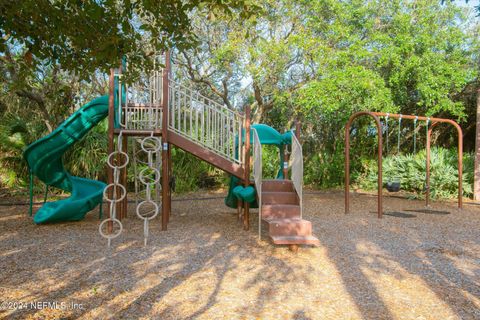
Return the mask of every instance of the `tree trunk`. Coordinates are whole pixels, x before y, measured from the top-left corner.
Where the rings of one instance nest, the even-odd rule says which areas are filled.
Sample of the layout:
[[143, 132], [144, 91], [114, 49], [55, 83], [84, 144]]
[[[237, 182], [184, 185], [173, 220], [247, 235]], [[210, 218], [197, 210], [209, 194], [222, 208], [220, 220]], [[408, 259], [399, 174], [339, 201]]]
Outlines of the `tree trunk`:
[[15, 91], [18, 96], [26, 98], [36, 103], [41, 114], [44, 122], [46, 126], [49, 133], [51, 133], [53, 130], [52, 126], [49, 119], [50, 117], [44, 102], [43, 98], [39, 95], [27, 90], [24, 89], [22, 90]]
[[474, 181], [474, 199], [478, 201], [480, 198], [480, 87], [477, 92], [477, 96], [476, 105], [477, 109], [476, 120], [476, 129], [475, 150], [475, 158]]

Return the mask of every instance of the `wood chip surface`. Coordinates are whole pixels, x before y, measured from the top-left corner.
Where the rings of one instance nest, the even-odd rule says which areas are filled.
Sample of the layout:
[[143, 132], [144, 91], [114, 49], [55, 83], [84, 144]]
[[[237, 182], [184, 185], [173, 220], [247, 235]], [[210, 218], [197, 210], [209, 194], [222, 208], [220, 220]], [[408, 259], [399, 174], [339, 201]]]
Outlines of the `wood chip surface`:
[[168, 231], [160, 232], [160, 217], [151, 223], [149, 244], [143, 247], [143, 224], [135, 215], [133, 202], [129, 206], [129, 217], [123, 221], [125, 232], [109, 248], [98, 232], [98, 211], [91, 212], [82, 222], [35, 226], [27, 213], [28, 205], [0, 206], [0, 318], [9, 319], [480, 319], [480, 206], [466, 205], [464, 210], [458, 211], [453, 203], [436, 203], [426, 211], [423, 202], [389, 197], [385, 198], [384, 205], [387, 215], [382, 219], [376, 219], [376, 196], [355, 194], [352, 198], [352, 214], [344, 215], [343, 193], [339, 192], [306, 193], [304, 218], [312, 221], [314, 232], [322, 244], [317, 248], [303, 247], [295, 254], [286, 247], [272, 245], [264, 234], [262, 242], [257, 239], [258, 217], [255, 210], [251, 216], [251, 231], [243, 231], [236, 217], [236, 211], [225, 207], [220, 194], [198, 193], [187, 197], [210, 197], [204, 200], [184, 200], [185, 196], [175, 197]]

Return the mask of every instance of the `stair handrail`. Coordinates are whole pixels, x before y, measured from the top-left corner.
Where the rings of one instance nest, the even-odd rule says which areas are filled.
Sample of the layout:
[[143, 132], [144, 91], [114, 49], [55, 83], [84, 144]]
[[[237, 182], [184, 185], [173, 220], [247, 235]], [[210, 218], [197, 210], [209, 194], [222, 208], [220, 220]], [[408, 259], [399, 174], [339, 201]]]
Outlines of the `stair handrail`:
[[234, 163], [243, 164], [243, 143], [239, 143], [243, 135], [244, 128], [245, 116], [239, 112], [219, 103], [214, 100], [203, 95], [195, 88], [186, 84], [177, 82], [171, 77], [169, 77], [169, 129], [177, 133], [224, 158]]
[[300, 218], [302, 218], [303, 212], [303, 155], [302, 146], [299, 141], [294, 132], [292, 130], [292, 151], [290, 156], [291, 170], [291, 178], [293, 182], [294, 188], [299, 198], [300, 210]]
[[262, 207], [262, 146], [256, 129], [252, 128], [253, 134], [253, 173], [258, 202], [258, 226], [259, 240], [261, 240], [261, 223], [262, 211], [261, 213]]

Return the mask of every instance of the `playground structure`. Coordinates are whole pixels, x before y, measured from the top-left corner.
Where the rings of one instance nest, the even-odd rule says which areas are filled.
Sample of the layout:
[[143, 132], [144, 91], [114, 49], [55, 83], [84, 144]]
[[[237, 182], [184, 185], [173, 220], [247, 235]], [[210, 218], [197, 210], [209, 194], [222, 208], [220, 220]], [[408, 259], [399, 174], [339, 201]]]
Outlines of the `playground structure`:
[[[267, 125], [250, 125], [250, 109], [248, 105], [244, 114], [228, 108], [201, 94], [187, 84], [176, 82], [172, 75], [170, 58], [168, 52], [159, 64], [166, 67], [155, 70], [138, 84], [128, 87], [122, 80], [122, 72], [125, 65], [110, 74], [109, 119], [109, 157], [108, 184], [103, 194], [108, 204], [108, 217], [99, 227], [99, 232], [110, 241], [122, 232], [121, 219], [126, 216], [127, 201], [126, 188], [126, 167], [128, 163], [127, 138], [139, 141], [141, 151], [145, 153], [143, 163], [134, 147], [133, 160], [136, 182], [136, 213], [144, 222], [144, 239], [147, 243], [149, 221], [160, 214], [162, 230], [166, 230], [171, 214], [171, 200], [172, 168], [171, 147], [178, 147], [230, 174], [232, 180], [226, 202], [231, 208], [236, 206], [241, 215], [244, 229], [248, 231], [250, 223], [249, 211], [252, 206], [259, 208], [259, 236], [262, 224], [267, 225], [270, 238], [277, 244], [317, 244], [318, 240], [312, 236], [311, 222], [302, 219], [301, 211], [303, 179], [303, 160], [297, 137], [289, 132], [283, 135]], [[261, 144], [273, 144], [279, 147], [281, 159], [286, 145], [292, 144], [292, 180], [286, 180], [287, 173], [277, 175], [284, 180], [263, 180], [261, 168]], [[253, 143], [254, 179], [250, 178], [250, 151]], [[119, 224], [117, 231], [113, 232], [113, 224]], [[139, 163], [143, 168], [138, 172]]]
[[[122, 76], [127, 67], [125, 60], [120, 67], [110, 72], [109, 83], [109, 95], [99, 98], [79, 109], [54, 132], [29, 146], [24, 155], [31, 169], [32, 184], [34, 174], [48, 186], [55, 186], [72, 193], [72, 197], [59, 201], [46, 203], [35, 215], [34, 222], [42, 223], [83, 219], [86, 213], [102, 203], [102, 192], [106, 205], [106, 218], [99, 226], [99, 233], [108, 240], [108, 244], [123, 232], [122, 220], [127, 214], [127, 166], [133, 165], [135, 176], [135, 210], [138, 217], [143, 220], [145, 245], [149, 235], [149, 221], [161, 215], [161, 229], [166, 231], [171, 215], [171, 187], [174, 182], [171, 148], [175, 146], [209, 163], [231, 175], [230, 189], [224, 203], [238, 209], [245, 231], [250, 228], [250, 207], [259, 207], [259, 237], [264, 224], [273, 243], [293, 245], [304, 244], [318, 245], [318, 239], [312, 236], [311, 222], [302, 218], [303, 159], [299, 137], [300, 129], [282, 134], [267, 125], [250, 123], [250, 106], [243, 113], [233, 110], [201, 94], [184, 82], [177, 82], [172, 75], [170, 56], [168, 52], [157, 63], [163, 67], [154, 68], [149, 75], [142, 76], [136, 84], [129, 86]], [[106, 116], [108, 121], [107, 185], [97, 181], [72, 177], [62, 168], [62, 154]], [[276, 180], [262, 180], [262, 144], [276, 145], [279, 149], [282, 166]], [[250, 163], [252, 144], [254, 169], [251, 179]], [[292, 145], [290, 166], [285, 151]], [[288, 168], [291, 172], [292, 180], [288, 179]]]
[[[141, 77], [139, 83], [129, 87], [122, 77], [126, 64], [110, 72], [109, 95], [92, 100], [73, 114], [53, 132], [28, 146], [23, 155], [30, 167], [30, 216], [32, 212], [34, 175], [46, 184], [45, 201], [50, 185], [72, 193], [71, 197], [58, 201], [45, 203], [36, 213], [34, 219], [35, 223], [81, 220], [90, 211], [99, 205], [102, 214], [102, 194], [107, 204], [107, 217], [99, 226], [99, 233], [110, 242], [121, 234], [123, 227], [121, 220], [127, 216], [127, 165], [133, 165], [135, 176], [135, 203], [136, 215], [144, 222], [144, 244], [148, 242], [149, 222], [160, 214], [162, 230], [166, 230], [171, 214], [171, 188], [173, 184], [171, 148], [175, 146], [217, 167], [231, 175], [230, 187], [224, 203], [229, 207], [236, 209], [246, 231], [250, 228], [249, 208], [258, 208], [259, 234], [261, 238], [262, 225], [266, 225], [272, 243], [293, 245], [304, 244], [318, 245], [318, 239], [313, 236], [311, 223], [303, 218], [303, 158], [300, 140], [300, 126], [283, 134], [265, 124], [250, 124], [250, 106], [242, 113], [231, 109], [201, 94], [184, 82], [177, 82], [172, 75], [170, 57], [167, 52], [159, 63], [163, 68], [156, 68], [147, 76]], [[430, 149], [432, 129], [441, 123], [454, 125], [458, 133], [458, 208], [462, 209], [462, 130], [454, 120], [439, 118], [365, 111], [352, 114], [345, 127], [345, 214], [350, 212], [350, 129], [354, 120], [362, 116], [372, 117], [376, 124], [378, 135], [378, 218], [383, 216], [382, 198], [384, 181], [382, 176], [383, 126], [380, 117], [384, 117], [388, 136], [388, 118], [399, 119], [398, 146], [400, 150], [400, 127], [402, 119], [421, 121], [426, 121], [426, 206], [430, 201]], [[72, 176], [63, 168], [62, 155], [103, 119], [108, 116], [108, 180], [106, 185], [102, 182]], [[275, 180], [264, 180], [262, 176], [262, 145], [276, 145], [279, 149], [281, 167]], [[400, 181], [388, 181], [386, 188], [392, 192], [399, 191]], [[253, 177], [251, 177], [250, 162], [252, 145], [253, 149]], [[128, 150], [128, 139], [132, 139], [130, 156]], [[290, 158], [286, 152], [290, 147]], [[416, 144], [415, 132], [414, 149]]]
[[[368, 116], [373, 118], [376, 124], [378, 141], [377, 161], [378, 165], [378, 175], [377, 214], [378, 218], [382, 218], [383, 214], [383, 204], [382, 200], [383, 196], [382, 158], [383, 156], [383, 126], [380, 117], [385, 117], [385, 121], [388, 135], [388, 118], [394, 118], [399, 119], [399, 127], [402, 119], [415, 120], [415, 126], [418, 120], [426, 122], [426, 167], [425, 198], [426, 206], [430, 207], [430, 156], [431, 134], [434, 127], [441, 123], [447, 123], [452, 125], [457, 129], [458, 139], [458, 208], [462, 210], [462, 195], [463, 191], [462, 186], [463, 158], [463, 136], [461, 127], [454, 121], [450, 119], [409, 115], [395, 114], [364, 111], [353, 114], [349, 119], [345, 128], [345, 212], [347, 215], [350, 211], [350, 129], [354, 120], [362, 116]], [[391, 184], [386, 186], [393, 191], [398, 191], [396, 186]], [[397, 147], [400, 148], [400, 142]], [[400, 138], [400, 130], [399, 132], [399, 140]]]

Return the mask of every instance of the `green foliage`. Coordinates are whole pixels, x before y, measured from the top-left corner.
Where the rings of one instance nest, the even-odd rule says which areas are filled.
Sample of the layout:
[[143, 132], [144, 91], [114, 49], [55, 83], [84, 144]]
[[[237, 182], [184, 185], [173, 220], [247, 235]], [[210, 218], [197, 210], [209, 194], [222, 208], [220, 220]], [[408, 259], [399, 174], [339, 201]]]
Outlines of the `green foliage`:
[[227, 182], [227, 175], [220, 170], [216, 168], [188, 153], [180, 149], [174, 148], [172, 150], [173, 173], [176, 181], [176, 192], [181, 193], [193, 191], [196, 191], [203, 188], [213, 188], [218, 187]]
[[280, 168], [280, 159], [279, 148], [275, 146], [271, 145], [263, 145], [262, 148], [262, 175], [264, 179], [274, 179], [276, 178]]
[[[304, 142], [309, 145], [308, 152], [315, 154], [336, 154], [344, 135], [343, 128], [348, 118], [353, 112], [367, 110], [447, 117], [462, 121], [475, 114], [475, 108], [459, 98], [468, 84], [474, 84], [478, 69], [478, 58], [475, 53], [479, 43], [475, 29], [479, 23], [467, 19], [466, 12], [455, 4], [422, 0], [408, 1], [394, 0], [390, 1], [282, 0], [263, 0], [258, 2], [263, 14], [244, 19], [235, 15], [205, 22], [201, 15], [192, 17], [194, 31], [202, 41], [200, 49], [181, 53], [183, 75], [192, 79], [202, 90], [207, 91], [232, 108], [252, 105], [254, 122], [270, 124], [276, 128], [289, 128], [295, 118], [302, 121]], [[356, 141], [359, 150], [370, 150], [371, 141], [361, 138]], [[239, 80], [248, 80], [248, 86], [238, 88]], [[447, 129], [442, 139], [456, 132]], [[448, 148], [450, 141], [443, 141]]]
[[[401, 189], [405, 191], [412, 192], [419, 196], [425, 191], [426, 167], [426, 152], [423, 150], [415, 154], [392, 155], [384, 158], [383, 163], [383, 173], [384, 183], [397, 180], [401, 182]], [[457, 155], [456, 150], [449, 150], [441, 148], [431, 148], [431, 175], [430, 190], [432, 198], [455, 198], [458, 194], [458, 176]], [[354, 182], [361, 187], [369, 190], [373, 190], [377, 188], [377, 164], [375, 160], [363, 160], [363, 171], [355, 177]], [[464, 196], [471, 197], [473, 188], [473, 168], [474, 158], [473, 154], [464, 154], [463, 183], [463, 188]]]
[[[465, 20], [465, 15], [454, 5], [443, 6], [439, 3], [433, 3], [429, 1], [414, 1], [404, 4], [402, 10], [397, 12], [388, 23], [389, 34], [383, 33], [376, 35], [378, 43], [381, 47], [378, 53], [379, 58], [376, 66], [382, 69], [389, 87], [393, 90], [395, 104], [402, 106], [411, 113], [432, 115], [441, 112], [445, 112], [456, 117], [463, 117], [463, 105], [452, 100], [452, 95], [461, 91], [465, 84], [473, 78], [472, 70], [467, 68], [468, 62], [471, 57], [467, 47], [462, 45], [468, 42], [469, 35], [465, 33], [461, 23]], [[385, 20], [384, 16], [378, 18]]]
[[[294, 119], [301, 119], [305, 161], [305, 184], [321, 188], [337, 187], [343, 184], [344, 124], [353, 112], [364, 110], [434, 115], [460, 120], [463, 127], [469, 127], [465, 119], [475, 119], [474, 99], [465, 99], [465, 92], [476, 92], [478, 84], [479, 21], [468, 21], [463, 10], [451, 2], [420, 0], [407, 1], [323, 0], [252, 0], [122, 1], [5, 1], [0, 4], [0, 162], [0, 183], [2, 187], [26, 186], [28, 174], [21, 152], [25, 146], [48, 133], [85, 102], [107, 91], [106, 77], [102, 72], [117, 64], [121, 55], [128, 55], [130, 71], [134, 74], [151, 66], [151, 55], [175, 44], [176, 75], [181, 79], [191, 78], [202, 93], [234, 109], [241, 109], [247, 104], [253, 105], [253, 123], [266, 123], [280, 130], [290, 128]], [[104, 123], [94, 129], [65, 156], [65, 165], [76, 175], [105, 179], [106, 128]], [[360, 187], [369, 188], [376, 182], [375, 131], [371, 120], [363, 119], [355, 122], [352, 129], [352, 178]], [[228, 175], [180, 150], [173, 151], [177, 191], [182, 192], [225, 185]], [[421, 154], [385, 158], [385, 178], [400, 175], [404, 189], [418, 193], [423, 191], [424, 163]], [[441, 149], [432, 154], [432, 196], [448, 197], [456, 193], [456, 165], [454, 152]], [[278, 149], [264, 147], [264, 177], [275, 177], [279, 166]], [[467, 155], [465, 159], [465, 195], [471, 195], [472, 157]], [[452, 148], [455, 133], [445, 129], [436, 142], [446, 148]], [[133, 168], [129, 166], [128, 179], [132, 190]]]
[[64, 161], [66, 170], [75, 176], [79, 176], [91, 179], [96, 179], [106, 181], [106, 168], [108, 139], [107, 128], [107, 120], [103, 120], [102, 122], [91, 130], [84, 139], [76, 143], [74, 147], [70, 149], [64, 156]]
[[0, 117], [0, 187], [6, 187], [11, 188], [26, 185], [28, 176], [28, 169], [22, 155], [24, 149], [29, 142], [37, 138], [38, 131], [45, 130], [42, 124], [32, 121], [28, 126], [21, 113], [11, 113], [6, 110]]
[[65, 70], [74, 71], [84, 79], [90, 79], [97, 69], [105, 71], [112, 67], [117, 66], [122, 55], [127, 55], [132, 65], [139, 67], [150, 66], [148, 56], [156, 52], [162, 52], [174, 45], [179, 48], [191, 47], [195, 42], [195, 36], [190, 27], [190, 17], [193, 12], [212, 16], [219, 13], [228, 15], [235, 9], [244, 17], [257, 10], [255, 3], [249, 0], [188, 0], [154, 1], [150, 0], [130, 1], [50, 1], [46, 0], [24, 1], [5, 0], [0, 3], [0, 52], [5, 52], [8, 46], [21, 46], [28, 50], [25, 58], [33, 66], [46, 62], [50, 64], [60, 64]]
[[[7, 59], [0, 59], [0, 70], [5, 77], [0, 78], [0, 187], [23, 187], [28, 185], [28, 170], [22, 155], [25, 147], [41, 137], [46, 135], [85, 102], [103, 93], [102, 82], [104, 76], [99, 76], [94, 83], [83, 82], [63, 71], [57, 66], [50, 66], [46, 65], [36, 70], [32, 70], [25, 62], [21, 53], [7, 52]], [[71, 168], [74, 174], [80, 173], [81, 176], [102, 177], [106, 150], [106, 125], [95, 128], [85, 139], [78, 143], [79, 147], [71, 151], [64, 160], [67, 167]]]
[[334, 188], [343, 185], [344, 179], [344, 161], [343, 150], [337, 153], [323, 152], [316, 153], [305, 159], [304, 168], [304, 183], [309, 186], [322, 189], [327, 188]]
[[[344, 122], [348, 119], [349, 115], [352, 111], [367, 110], [377, 111], [380, 110], [393, 111], [393, 104], [390, 90], [386, 88], [383, 79], [376, 73], [361, 66], [348, 66], [340, 70], [334, 70], [320, 79], [312, 81], [298, 90], [298, 96], [296, 99], [296, 104], [306, 116], [302, 117], [310, 122], [321, 120], [318, 117], [336, 118]], [[347, 110], [351, 111], [349, 113], [345, 112]]]

